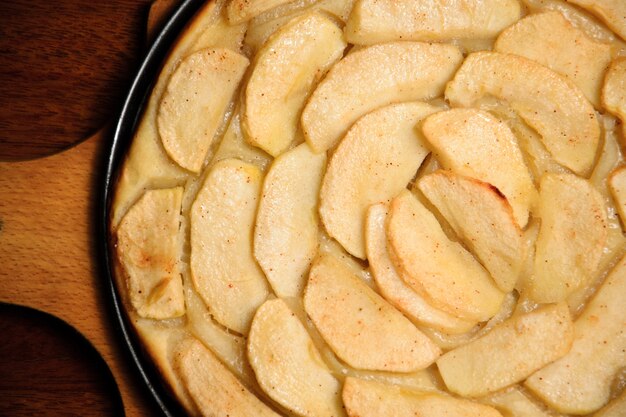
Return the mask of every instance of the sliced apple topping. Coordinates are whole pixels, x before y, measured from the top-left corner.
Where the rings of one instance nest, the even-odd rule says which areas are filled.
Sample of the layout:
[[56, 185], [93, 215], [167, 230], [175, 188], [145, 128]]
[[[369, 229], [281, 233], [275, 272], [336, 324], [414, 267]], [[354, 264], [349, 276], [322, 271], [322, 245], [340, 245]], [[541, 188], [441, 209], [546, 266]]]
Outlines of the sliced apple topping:
[[179, 266], [179, 261], [181, 248], [179, 236], [181, 204], [183, 191], [180, 186], [172, 189], [149, 190], [132, 206], [122, 220], [117, 231], [117, 253], [127, 277], [127, 284], [132, 306], [142, 318], [164, 319], [182, 316], [185, 312], [183, 286]]
[[265, 300], [269, 294], [268, 284], [252, 253], [252, 240], [255, 216], [261, 188], [262, 175], [259, 169], [253, 165], [234, 159], [228, 159], [219, 162], [212, 167], [191, 208], [191, 247], [190, 264], [192, 279], [195, 288], [206, 304], [214, 318], [223, 325], [242, 334], [247, 334], [254, 312]]
[[314, 154], [305, 142], [282, 155], [273, 162], [263, 184], [262, 196], [257, 213], [254, 235], [254, 254], [276, 294], [280, 297], [292, 297], [301, 296], [309, 267], [318, 250], [318, 228], [317, 209], [319, 189], [326, 162], [326, 154]]
[[517, 222], [522, 229], [526, 226], [530, 208], [536, 198], [537, 193], [517, 142], [517, 139], [505, 123], [487, 112], [473, 109], [454, 109], [432, 115], [424, 121], [422, 129], [436, 156], [445, 169], [449, 169], [459, 174], [472, 177], [493, 185], [504, 195], [511, 205]]
[[571, 174], [546, 174], [541, 178], [539, 201], [537, 214], [541, 219], [541, 226], [537, 240], [533, 274], [527, 288], [531, 298], [540, 303], [558, 302], [565, 299], [568, 295], [589, 282], [596, 273], [606, 240], [608, 224], [604, 200], [601, 195], [588, 181]]
[[306, 140], [316, 152], [322, 152], [333, 147], [359, 117], [379, 107], [396, 102], [430, 99], [442, 94], [446, 82], [450, 80], [463, 59], [461, 52], [457, 47], [446, 44], [431, 44], [415, 42], [394, 42], [372, 46], [357, 50], [349, 54], [333, 67], [311, 96], [302, 114], [302, 126]]
[[229, 49], [203, 49], [185, 58], [178, 66], [172, 75], [160, 103], [157, 118], [158, 131], [165, 150], [174, 161], [182, 167], [195, 173], [199, 172], [218, 129], [222, 125], [225, 113], [249, 63], [246, 57]]
[[246, 32], [244, 41], [246, 48], [252, 51], [257, 51], [269, 38], [274, 33], [295, 17], [304, 13], [317, 11], [329, 15], [340, 23], [344, 23], [347, 19], [353, 4], [355, 0], [300, 0], [270, 10], [256, 17], [250, 21]]
[[521, 229], [515, 220], [511, 207], [506, 198], [493, 185], [471, 178], [455, 174], [449, 171], [440, 170], [419, 179], [418, 186], [420, 190], [445, 218], [466, 246], [471, 249], [489, 272], [500, 289], [505, 292], [513, 291], [524, 264], [526, 247]]
[[440, 349], [423, 334], [405, 317], [390, 305], [339, 259], [329, 254], [321, 254], [312, 266], [304, 297], [304, 306], [307, 313], [323, 337], [338, 357], [354, 368], [360, 369], [399, 372], [410, 372], [425, 368], [431, 364], [440, 354]]
[[566, 0], [569, 2], [579, 6], [585, 9], [602, 20], [606, 25], [625, 40], [626, 40], [626, 3], [622, 0]]
[[609, 68], [606, 74], [602, 94], [602, 99], [604, 107], [611, 112], [615, 114], [621, 119], [623, 123], [626, 123], [626, 58], [621, 58], [614, 61]]
[[483, 97], [489, 95], [507, 101], [510, 105], [530, 126], [538, 131], [542, 138], [544, 144], [555, 160], [578, 174], [587, 175], [592, 168], [598, 146], [600, 134], [600, 127], [593, 107], [580, 91], [561, 76], [543, 65], [519, 56], [494, 52], [479, 52], [469, 55], [446, 89], [446, 96], [453, 106], [470, 107]]
[[600, 288], [575, 323], [575, 338], [571, 349], [566, 356], [542, 369], [527, 379], [526, 386], [544, 401], [559, 412], [571, 414], [587, 414], [597, 410], [608, 402], [611, 392], [611, 385], [619, 370], [626, 367], [626, 305], [623, 298], [626, 293], [626, 256], [618, 264], [610, 273]]
[[516, 54], [530, 59], [544, 65], [567, 78], [581, 90], [589, 101], [598, 107], [600, 102], [600, 95], [604, 74], [611, 61], [611, 45], [591, 40], [582, 30], [573, 26], [561, 13], [555, 11], [538, 14], [529, 15], [501, 33], [496, 42], [494, 48], [499, 52]]
[[379, 290], [384, 298], [415, 322], [449, 334], [461, 334], [469, 331], [476, 325], [475, 321], [464, 320], [432, 306], [419, 294], [412, 289], [409, 285], [402, 280], [389, 256], [385, 227], [388, 214], [388, 204], [380, 203], [371, 206], [368, 211], [365, 228], [366, 252], [372, 274]]
[[272, 156], [278, 156], [290, 146], [294, 140], [303, 106], [315, 84], [326, 72], [334, 62], [341, 58], [346, 45], [339, 27], [328, 17], [320, 13], [310, 13], [294, 19], [272, 36], [256, 55], [253, 71], [248, 82], [244, 97], [245, 109], [242, 125], [248, 142], [264, 150]]
[[626, 224], [626, 166], [622, 166], [612, 172], [608, 178], [608, 187], [615, 203], [616, 208], [622, 222], [622, 224]]
[[273, 299], [265, 302], [258, 310], [254, 318], [248, 340], [248, 357], [262, 389], [274, 400], [290, 411], [301, 416], [314, 417], [318, 416], [335, 417], [343, 416], [340, 394], [341, 386], [324, 363], [320, 354], [304, 326], [282, 299]]
[[406, 190], [391, 201], [387, 230], [388, 242], [393, 261], [398, 268], [404, 281], [434, 306], [462, 319], [480, 321], [485, 321], [497, 313], [504, 299], [504, 293], [498, 289], [485, 269], [475, 260], [473, 256], [458, 243], [450, 240], [444, 232], [434, 215], [413, 195]]
[[235, 376], [219, 361], [216, 356], [196, 339], [190, 338], [178, 344], [174, 356], [174, 361], [177, 372], [183, 381], [188, 392], [197, 406], [202, 411], [202, 415], [264, 416], [275, 417], [279, 416], [239, 382]]
[[527, 9], [529, 13], [539, 13], [549, 11], [558, 11], [577, 28], [582, 30], [591, 38], [600, 42], [612, 44], [617, 50], [626, 44], [616, 34], [594, 16], [589, 14], [583, 9], [566, 0], [522, 0], [522, 2]]
[[418, 392], [374, 381], [365, 380], [352, 377], [348, 377], [345, 382], [342, 397], [349, 417], [378, 417], [383, 416], [406, 417], [439, 417], [443, 416], [460, 417], [503, 417], [500, 413], [492, 407], [438, 393], [424, 392]]
[[355, 44], [370, 44], [401, 40], [431, 41], [472, 38], [486, 39], [496, 36], [499, 32], [519, 19], [521, 10], [519, 2], [515, 0], [489, 0], [465, 2], [452, 2], [444, 0], [362, 0], [356, 2], [345, 28], [346, 37], [349, 42]]
[[264, 12], [284, 4], [293, 2], [295, 0], [230, 0], [226, 10], [229, 22], [232, 24], [236, 24], [246, 22], [259, 15]]
[[449, 390], [463, 396], [475, 397], [484, 395], [521, 381], [544, 366], [566, 355], [570, 348], [574, 337], [574, 330], [568, 307], [564, 303], [544, 307], [533, 312], [516, 316], [497, 326], [480, 338], [445, 354], [437, 360], [437, 366], [445, 383]]
[[439, 110], [438, 108], [421, 102], [414, 102], [387, 106], [366, 115], [356, 122], [341, 141], [330, 159], [320, 193], [320, 217], [329, 235], [337, 240], [350, 254], [365, 260], [364, 229], [364, 222], [367, 209], [372, 203], [387, 202], [405, 188], [414, 176], [429, 151], [424, 145], [420, 133], [413, 127], [423, 118]]

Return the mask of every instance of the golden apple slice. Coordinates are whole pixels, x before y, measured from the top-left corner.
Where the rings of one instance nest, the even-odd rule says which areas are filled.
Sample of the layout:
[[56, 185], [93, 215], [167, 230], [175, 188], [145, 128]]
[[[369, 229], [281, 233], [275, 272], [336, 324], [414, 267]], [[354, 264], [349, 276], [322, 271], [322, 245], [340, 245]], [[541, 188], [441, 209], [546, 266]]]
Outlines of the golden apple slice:
[[262, 196], [257, 213], [254, 235], [254, 254], [276, 294], [280, 297], [295, 297], [301, 295], [306, 281], [306, 276], [311, 262], [317, 254], [318, 246], [318, 228], [317, 209], [319, 190], [326, 161], [326, 154], [314, 154], [305, 142], [282, 155], [273, 162], [263, 184]]
[[267, 416], [278, 417], [279, 415], [262, 402], [239, 382], [233, 374], [219, 361], [216, 356], [196, 339], [190, 338], [178, 344], [174, 356], [175, 366], [189, 393], [203, 415], [259, 416]]
[[480, 398], [482, 402], [493, 406], [504, 413], [505, 416], [522, 417], [553, 417], [553, 414], [548, 412], [544, 408], [533, 401], [517, 386], [492, 394], [487, 397]]
[[183, 59], [172, 75], [160, 103], [157, 118], [158, 131], [165, 150], [172, 159], [182, 167], [196, 173], [200, 171], [208, 151], [218, 129], [222, 125], [225, 113], [249, 63], [246, 57], [229, 49], [203, 49]]
[[570, 294], [587, 283], [595, 275], [600, 261], [607, 236], [607, 221], [605, 204], [601, 195], [588, 181], [571, 174], [546, 174], [541, 178], [538, 213], [541, 220], [541, 226], [537, 240], [533, 274], [527, 288], [530, 297], [535, 301], [541, 303], [557, 302], [563, 300]]
[[626, 304], [623, 299], [626, 292], [626, 258], [623, 258], [610, 273], [603, 284], [575, 323], [575, 338], [571, 349], [567, 355], [537, 372], [524, 383], [542, 400], [560, 412], [571, 414], [587, 414], [599, 409], [608, 402], [613, 381], [620, 369], [626, 367], [626, 320]]
[[360, 369], [399, 372], [410, 372], [425, 368], [434, 362], [440, 354], [440, 349], [423, 334], [405, 317], [384, 300], [339, 259], [329, 254], [321, 254], [312, 265], [304, 297], [304, 306], [307, 313], [323, 337], [338, 357], [354, 368]]
[[596, 413], [595, 412], [594, 417], [623, 417], [626, 413], [626, 391], [623, 391], [621, 395], [610, 402], [604, 407]]
[[337, 60], [341, 58], [346, 45], [339, 27], [328, 17], [320, 13], [310, 13], [293, 19], [272, 36], [256, 55], [253, 70], [247, 85], [244, 98], [245, 110], [242, 126], [249, 143], [262, 149], [273, 156], [277, 156], [286, 150], [294, 140], [302, 109], [315, 84]]
[[274, 8], [295, 1], [293, 0], [230, 0], [226, 10], [229, 22], [232, 24], [236, 24], [246, 22], [264, 12]]
[[574, 329], [568, 308], [565, 302], [544, 307], [529, 313], [516, 316], [497, 326], [480, 338], [445, 354], [437, 360], [437, 366], [444, 381], [449, 390], [463, 396], [475, 397], [484, 395], [521, 381], [542, 367], [566, 355], [570, 348], [574, 337]]
[[187, 311], [186, 318], [187, 325], [185, 330], [193, 335], [212, 351], [213, 354], [245, 385], [249, 387], [256, 385], [254, 374], [247, 360], [246, 353], [246, 339], [240, 335], [234, 334], [214, 320], [204, 302], [194, 289], [192, 285], [186, 285], [185, 290]]
[[517, 222], [521, 228], [526, 226], [530, 207], [536, 198], [537, 193], [514, 135], [505, 123], [487, 112], [473, 109], [453, 109], [432, 115], [424, 121], [422, 129], [436, 156], [445, 169], [449, 169], [459, 174], [472, 177], [493, 185], [504, 195], [511, 205]]
[[340, 23], [344, 23], [347, 19], [355, 0], [301, 0], [296, 2], [286, 4], [268, 11], [254, 18], [250, 22], [246, 32], [244, 41], [247, 48], [253, 52], [258, 50], [269, 38], [274, 33], [289, 21], [297, 16], [307, 12], [320, 11], [331, 16]]
[[496, 42], [494, 48], [499, 52], [516, 54], [530, 59], [544, 65], [567, 78], [583, 92], [588, 100], [598, 107], [600, 103], [600, 93], [605, 71], [611, 60], [611, 48], [609, 44], [597, 42], [591, 39], [581, 30], [576, 28], [560, 12], [552, 11], [528, 16], [501, 33]]
[[337, 240], [350, 254], [365, 260], [364, 229], [364, 222], [367, 209], [371, 204], [383, 201], [387, 202], [405, 188], [414, 176], [429, 151], [424, 147], [421, 135], [415, 128], [417, 122], [440, 109], [422, 102], [413, 102], [387, 106], [366, 115], [356, 122], [341, 141], [332, 156], [323, 180], [320, 196], [320, 217], [329, 235]]
[[485, 267], [501, 290], [508, 293], [514, 289], [524, 264], [526, 249], [522, 230], [516, 222], [509, 202], [493, 185], [448, 171], [439, 170], [420, 179], [418, 183], [419, 189], [444, 217], [464, 243], [477, 257]]
[[580, 91], [561, 76], [543, 65], [519, 56], [494, 52], [477, 52], [468, 56], [452, 81], [447, 85], [446, 96], [453, 106], [470, 107], [484, 96], [490, 95], [506, 101], [529, 125], [540, 133], [544, 144], [555, 160], [578, 174], [585, 175], [591, 170], [595, 158], [600, 136], [600, 127], [593, 107]]
[[227, 159], [216, 163], [210, 171], [191, 208], [191, 244], [190, 265], [193, 284], [216, 320], [225, 326], [242, 334], [246, 334], [255, 311], [265, 300], [269, 293], [267, 281], [252, 255], [252, 240], [255, 216], [261, 188], [262, 175], [259, 169], [253, 165], [234, 159]]
[[128, 292], [132, 306], [142, 318], [164, 319], [182, 316], [185, 312], [183, 288], [179, 265], [181, 247], [179, 234], [181, 205], [183, 191], [182, 187], [168, 189], [148, 190], [129, 210], [120, 223], [117, 232], [117, 253], [127, 277]]
[[539, 13], [549, 11], [558, 11], [577, 28], [582, 30], [591, 38], [600, 42], [612, 44], [616, 53], [625, 44], [618, 35], [608, 28], [594, 16], [591, 15], [579, 7], [565, 0], [522, 0], [522, 2], [527, 9], [529, 13]]
[[365, 229], [366, 252], [372, 274], [379, 290], [384, 298], [415, 322], [449, 334], [461, 334], [469, 331], [476, 325], [475, 321], [462, 320], [442, 310], [433, 307], [419, 294], [404, 282], [397, 272], [389, 256], [385, 227], [388, 211], [388, 204], [380, 203], [371, 206], [367, 213]]
[[466, 320], [485, 321], [497, 313], [504, 299], [504, 294], [495, 285], [487, 272], [459, 243], [451, 241], [446, 235], [435, 217], [413, 194], [406, 190], [391, 201], [387, 232], [390, 254], [404, 281], [435, 307]]
[[355, 44], [370, 44], [402, 40], [431, 41], [472, 38], [492, 38], [508, 26], [516, 22], [520, 17], [521, 8], [518, 0], [490, 0], [463, 2], [452, 2], [444, 0], [361, 0], [356, 2], [346, 25], [345, 31], [348, 42]]
[[626, 224], [626, 166], [621, 166], [612, 172], [608, 178], [608, 186], [615, 203], [615, 206], [623, 224]]
[[614, 61], [609, 68], [606, 74], [602, 91], [602, 101], [605, 108], [619, 117], [623, 123], [626, 123], [626, 58], [621, 58]]
[[444, 416], [457, 417], [503, 417], [494, 408], [467, 400], [459, 399], [443, 394], [413, 391], [399, 387], [352, 377], [348, 377], [345, 382], [342, 397], [349, 417], [379, 417], [383, 416], [404, 417], [440, 417]]
[[603, 22], [623, 39], [626, 40], [626, 3], [622, 0], [566, 0], [569, 2], [579, 6], [587, 10], [592, 14], [600, 18]]
[[253, 321], [248, 341], [248, 355], [250, 363], [254, 370], [261, 388], [273, 399], [293, 413], [301, 416], [314, 417], [318, 416], [339, 417], [344, 415], [340, 398], [340, 384], [325, 364], [304, 326], [283, 300], [273, 299], [265, 302], [258, 310]]
[[333, 67], [311, 96], [302, 114], [302, 126], [306, 140], [316, 152], [322, 152], [333, 147], [359, 117], [377, 108], [396, 102], [428, 99], [441, 95], [446, 82], [450, 80], [464, 58], [457, 47], [446, 44], [431, 44], [415, 42], [393, 42], [367, 47], [350, 53]]

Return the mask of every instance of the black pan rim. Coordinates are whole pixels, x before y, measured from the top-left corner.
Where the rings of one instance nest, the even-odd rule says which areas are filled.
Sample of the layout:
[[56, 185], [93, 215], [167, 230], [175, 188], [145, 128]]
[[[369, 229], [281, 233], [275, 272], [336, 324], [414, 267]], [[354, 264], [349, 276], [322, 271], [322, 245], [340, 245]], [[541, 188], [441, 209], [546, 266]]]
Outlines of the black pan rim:
[[138, 122], [142, 114], [153, 86], [165, 60], [183, 30], [206, 0], [184, 0], [177, 8], [160, 31], [149, 48], [140, 65], [126, 95], [120, 112], [115, 119], [111, 142], [104, 154], [106, 168], [99, 188], [97, 221], [99, 226], [98, 235], [99, 250], [109, 307], [109, 312], [113, 315], [112, 320], [134, 367], [133, 371], [137, 373], [156, 405], [166, 417], [173, 417], [185, 415], [182, 408], [163, 384], [153, 363], [144, 352], [124, 311], [120, 295], [117, 290], [112, 263], [113, 257], [110, 243], [110, 207], [113, 196], [117, 173], [123, 162], [133, 137]]

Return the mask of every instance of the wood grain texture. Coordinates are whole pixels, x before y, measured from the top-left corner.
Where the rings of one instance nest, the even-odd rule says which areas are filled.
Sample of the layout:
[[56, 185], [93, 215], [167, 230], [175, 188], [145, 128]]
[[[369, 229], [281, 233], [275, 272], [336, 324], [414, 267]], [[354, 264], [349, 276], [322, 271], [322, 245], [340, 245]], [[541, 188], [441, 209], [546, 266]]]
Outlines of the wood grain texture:
[[106, 364], [85, 338], [62, 321], [38, 311], [22, 307], [0, 303], [0, 332], [3, 336], [0, 345], [0, 415], [16, 417], [38, 415], [89, 416], [120, 416], [124, 411], [117, 386]]
[[21, 162], [0, 162], [0, 301], [33, 307], [51, 314], [69, 323], [90, 341], [108, 364], [119, 386], [128, 417], [158, 415], [156, 409], [138, 376], [133, 373], [134, 368], [127, 355], [124, 344], [118, 335], [105, 288], [105, 279], [99, 272], [96, 225], [96, 205], [101, 186], [106, 143], [111, 137], [108, 131], [103, 131], [79, 145], [65, 152], [43, 159]]
[[53, 154], [95, 133], [116, 113], [144, 50], [146, 20], [151, 0], [117, 0], [97, 1], [75, 0], [45, 1], [16, 0], [12, 1], [0, 1], [0, 160], [20, 160]]

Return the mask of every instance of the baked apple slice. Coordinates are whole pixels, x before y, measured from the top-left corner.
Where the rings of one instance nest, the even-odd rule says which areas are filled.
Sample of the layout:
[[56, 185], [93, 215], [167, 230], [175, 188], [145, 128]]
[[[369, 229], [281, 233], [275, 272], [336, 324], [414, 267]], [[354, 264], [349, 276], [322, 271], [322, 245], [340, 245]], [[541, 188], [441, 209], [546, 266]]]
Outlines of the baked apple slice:
[[452, 81], [447, 86], [445, 95], [453, 106], [470, 107], [483, 97], [490, 96], [504, 100], [516, 111], [527, 124], [539, 132], [546, 147], [556, 161], [580, 175], [588, 175], [594, 163], [600, 136], [600, 129], [594, 108], [578, 88], [573, 86], [561, 76], [543, 65], [519, 56], [494, 52], [477, 52], [468, 56]]
[[451, 79], [463, 59], [461, 52], [456, 46], [446, 44], [410, 42], [393, 42], [371, 46], [357, 50], [349, 54], [335, 65], [314, 91], [304, 109], [301, 120], [305, 138], [315, 152], [322, 152], [334, 146], [356, 120], [370, 111], [395, 102], [429, 99], [441, 95], [447, 82]]
[[481, 402], [491, 405], [503, 412], [505, 416], [534, 417], [554, 417], [552, 413], [548, 412], [545, 407], [536, 400], [531, 399], [527, 394], [520, 389], [519, 384], [515, 386], [502, 390], [480, 399]]
[[172, 75], [160, 103], [157, 116], [158, 131], [165, 151], [180, 166], [195, 173], [199, 172], [216, 133], [223, 123], [225, 113], [249, 63], [246, 57], [229, 49], [203, 49], [183, 59]]
[[472, 178], [459, 175], [449, 171], [439, 170], [420, 179], [418, 183], [419, 189], [443, 216], [463, 242], [477, 257], [489, 272], [500, 289], [506, 293], [514, 289], [524, 264], [526, 249], [522, 230], [516, 222], [509, 201], [492, 185]]
[[459, 399], [439, 393], [413, 391], [375, 381], [361, 379], [348, 376], [345, 381], [342, 396], [349, 417], [378, 417], [383, 416], [406, 417], [439, 417], [443, 416], [466, 417], [501, 417], [500, 413], [492, 407], [463, 399]]
[[486, 321], [497, 313], [504, 299], [504, 293], [499, 290], [487, 272], [461, 244], [450, 240], [444, 232], [434, 215], [407, 189], [391, 201], [387, 230], [387, 235], [391, 256], [404, 281], [436, 307], [464, 320]]
[[567, 78], [581, 90], [587, 98], [595, 107], [599, 107], [601, 90], [605, 71], [611, 61], [611, 45], [592, 40], [581, 30], [572, 25], [561, 13], [554, 11], [530, 15], [503, 31], [499, 36], [494, 46], [495, 51], [516, 54], [530, 59], [544, 65]]
[[219, 361], [216, 356], [196, 339], [190, 338], [179, 343], [174, 353], [174, 362], [177, 372], [184, 383], [187, 391], [204, 415], [262, 416], [273, 417], [280, 417], [277, 413], [273, 411], [238, 381], [236, 377]]
[[525, 385], [533, 391], [539, 398], [558, 411], [569, 414], [586, 414], [594, 412], [607, 403], [610, 397], [612, 384], [619, 371], [626, 366], [626, 334], [624, 330], [626, 313], [626, 305], [623, 298], [626, 293], [626, 258], [622, 258], [606, 279], [574, 324], [575, 336], [572, 348], [566, 356], [540, 370], [527, 379]]
[[453, 392], [466, 397], [478, 397], [498, 390], [521, 381], [544, 366], [566, 355], [570, 348], [574, 337], [574, 330], [568, 307], [565, 303], [561, 303], [544, 307], [529, 313], [516, 316], [495, 327], [489, 332], [480, 338], [446, 353], [437, 360], [438, 369], [448, 389]]
[[438, 161], [446, 168], [459, 174], [475, 178], [495, 186], [509, 201], [517, 222], [522, 229], [527, 225], [530, 207], [536, 199], [537, 193], [515, 137], [507, 124], [485, 111], [459, 108], [435, 114], [427, 118], [422, 125], [423, 132]]
[[341, 58], [346, 45], [339, 27], [328, 17], [320, 13], [310, 13], [294, 19], [274, 34], [255, 56], [254, 66], [245, 91], [244, 100], [244, 115], [242, 126], [248, 142], [264, 150], [272, 156], [278, 156], [288, 148], [294, 140], [303, 106], [315, 84], [337, 60]]
[[217, 321], [228, 328], [242, 334], [247, 334], [253, 314], [269, 295], [269, 286], [252, 253], [252, 240], [255, 217], [262, 183], [262, 174], [256, 166], [234, 159], [226, 159], [215, 164], [208, 174], [192, 206], [190, 215], [191, 221], [190, 242], [191, 246], [190, 265], [193, 285]]
[[596, 16], [623, 39], [626, 40], [626, 3], [621, 0], [566, 0], [569, 2], [584, 8], [592, 14]]
[[338, 258], [326, 253], [320, 255], [312, 265], [304, 297], [305, 310], [322, 336], [339, 358], [351, 366], [358, 369], [397, 372], [411, 372], [426, 368], [433, 363], [440, 354], [440, 349], [422, 333], [405, 317], [382, 298]]
[[420, 102], [412, 102], [387, 106], [365, 115], [354, 124], [338, 145], [329, 162], [320, 193], [320, 217], [329, 235], [334, 238], [350, 253], [358, 258], [365, 259], [364, 224], [367, 209], [372, 203], [387, 202], [408, 185], [429, 152], [415, 126], [423, 118], [438, 111], [439, 108]]
[[389, 256], [385, 227], [389, 209], [388, 204], [380, 203], [371, 206], [368, 210], [365, 226], [365, 233], [366, 251], [370, 269], [379, 290], [383, 297], [413, 321], [425, 326], [438, 330], [447, 334], [459, 334], [468, 332], [475, 326], [477, 322], [460, 319], [442, 310], [433, 307], [426, 300], [402, 280]]
[[276, 294], [280, 297], [292, 297], [301, 296], [306, 280], [306, 274], [312, 261], [316, 256], [318, 248], [318, 225], [317, 210], [319, 190], [326, 163], [326, 154], [314, 154], [305, 142], [274, 160], [263, 184], [262, 195], [259, 205], [254, 233], [254, 254]]
[[521, 8], [518, 0], [489, 0], [466, 2], [453, 2], [442, 0], [363, 0], [357, 1], [346, 24], [345, 32], [348, 42], [355, 44], [372, 44], [400, 40], [433, 41], [470, 38], [488, 39], [495, 36], [508, 26], [516, 22], [520, 17]]
[[248, 357], [261, 388], [274, 400], [290, 411], [301, 416], [314, 416], [340, 417], [344, 415], [342, 408], [340, 395], [341, 385], [324, 363], [305, 327], [282, 299], [267, 300], [258, 310], [252, 324], [248, 341]]
[[616, 115], [626, 124], [626, 58], [621, 58], [614, 61], [609, 68], [606, 74], [604, 84], [602, 91], [602, 101], [605, 108]]
[[166, 319], [185, 315], [183, 287], [179, 266], [180, 250], [180, 238], [179, 234], [181, 205], [183, 190], [181, 186], [168, 189], [148, 190], [129, 210], [120, 223], [117, 232], [117, 253], [127, 277], [127, 285], [131, 303], [139, 316], [154, 319]]
[[347, 20], [355, 0], [301, 0], [268, 11], [252, 19], [247, 26], [244, 43], [246, 48], [253, 52], [258, 50], [269, 38], [274, 33], [295, 17], [304, 13], [317, 11], [329, 15], [339, 23], [342, 24]]
[[526, 289], [532, 300], [541, 303], [546, 303], [562, 301], [570, 294], [587, 283], [595, 276], [605, 245], [608, 224], [604, 200], [600, 193], [587, 181], [572, 174], [546, 174], [541, 178], [539, 201], [537, 214], [542, 220], [535, 248], [534, 271]]

